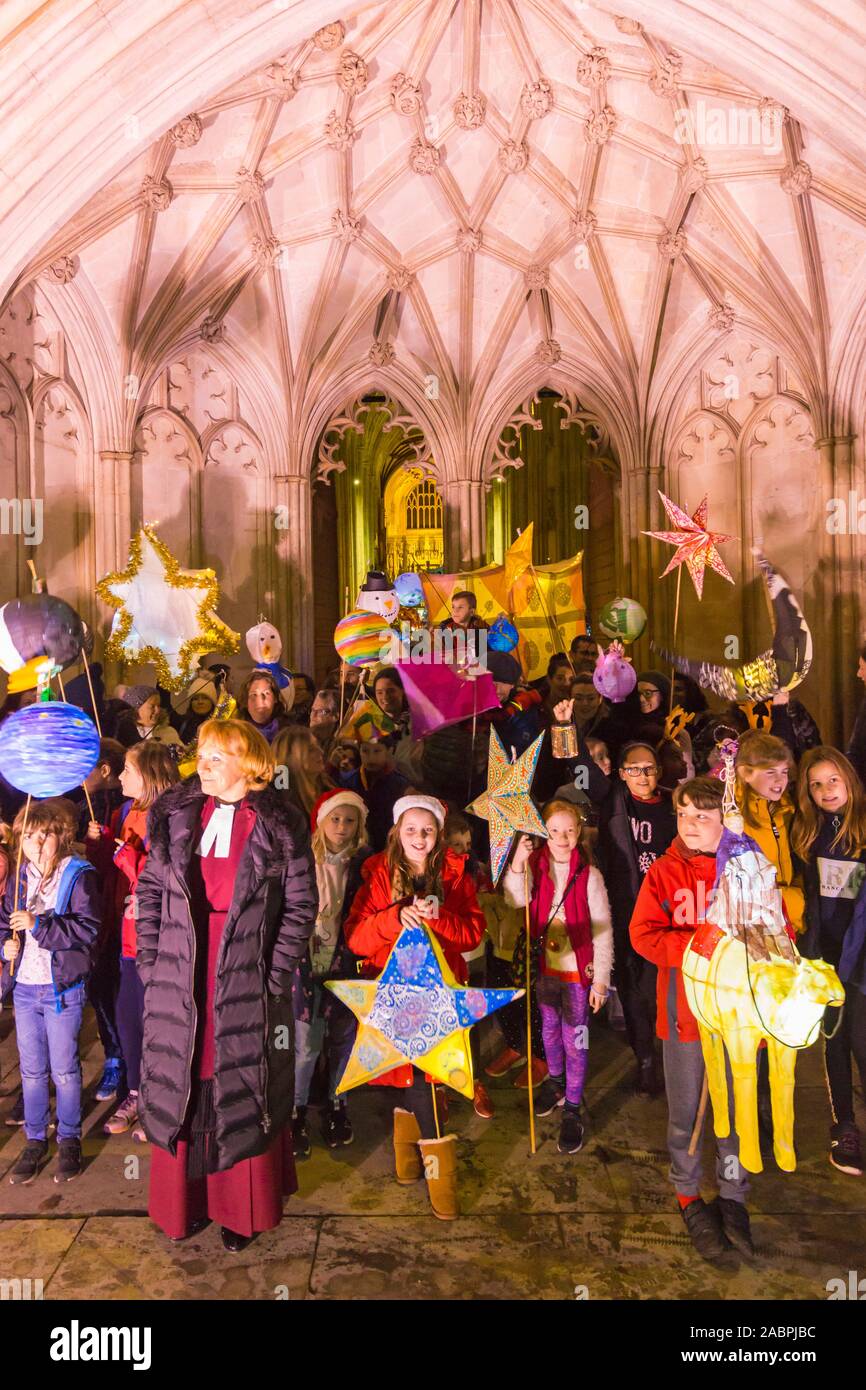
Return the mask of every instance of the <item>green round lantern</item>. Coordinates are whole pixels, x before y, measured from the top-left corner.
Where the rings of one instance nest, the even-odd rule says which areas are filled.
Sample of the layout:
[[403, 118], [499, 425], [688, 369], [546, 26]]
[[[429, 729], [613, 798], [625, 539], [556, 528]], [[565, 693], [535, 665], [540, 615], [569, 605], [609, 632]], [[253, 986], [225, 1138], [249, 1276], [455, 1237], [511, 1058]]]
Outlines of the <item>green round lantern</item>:
[[603, 607], [599, 615], [598, 630], [607, 637], [627, 643], [633, 642], [639, 638], [646, 627], [647, 615], [642, 606], [636, 601], [627, 597], [617, 597]]

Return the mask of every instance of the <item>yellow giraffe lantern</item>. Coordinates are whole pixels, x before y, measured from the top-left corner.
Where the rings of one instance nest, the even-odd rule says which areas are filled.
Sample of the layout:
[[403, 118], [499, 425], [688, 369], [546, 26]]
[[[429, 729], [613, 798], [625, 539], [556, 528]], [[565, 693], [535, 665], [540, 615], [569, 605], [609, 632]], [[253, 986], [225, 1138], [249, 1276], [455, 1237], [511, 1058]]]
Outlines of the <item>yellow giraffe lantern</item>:
[[795, 1063], [797, 1052], [817, 1040], [825, 1008], [843, 1003], [843, 988], [835, 970], [823, 960], [802, 959], [785, 931], [785, 920], [774, 868], [749, 837], [726, 831], [717, 856], [722, 867], [704, 922], [694, 934], [683, 956], [682, 971], [687, 1002], [698, 1024], [717, 1136], [723, 1139], [731, 1133], [725, 1059], [727, 1049], [734, 1086], [734, 1111], [740, 1161], [748, 1172], [762, 1172], [758, 1132], [756, 1055], [761, 1039], [767, 1041], [776, 1163], [783, 1171], [794, 1171], [796, 1164], [793, 1141]]

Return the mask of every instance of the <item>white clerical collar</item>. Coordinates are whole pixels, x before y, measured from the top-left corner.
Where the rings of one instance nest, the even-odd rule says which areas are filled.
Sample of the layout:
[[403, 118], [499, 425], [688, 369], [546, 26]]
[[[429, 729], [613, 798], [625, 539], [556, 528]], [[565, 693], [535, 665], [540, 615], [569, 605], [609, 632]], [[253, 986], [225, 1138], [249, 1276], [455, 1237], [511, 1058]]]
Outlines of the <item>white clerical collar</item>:
[[234, 812], [238, 803], [223, 803], [217, 802], [199, 843], [197, 853], [203, 857], [210, 855], [216, 858], [228, 858], [230, 851]]

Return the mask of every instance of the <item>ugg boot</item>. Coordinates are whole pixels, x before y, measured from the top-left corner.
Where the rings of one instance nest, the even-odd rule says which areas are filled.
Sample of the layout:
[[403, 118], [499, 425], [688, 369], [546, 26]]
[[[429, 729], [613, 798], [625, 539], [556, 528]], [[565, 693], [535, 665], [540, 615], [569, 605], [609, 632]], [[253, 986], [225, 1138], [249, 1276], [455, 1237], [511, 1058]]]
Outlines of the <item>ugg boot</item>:
[[459, 1214], [456, 1166], [456, 1136], [450, 1135], [436, 1140], [421, 1140], [419, 1147], [421, 1152], [431, 1205], [435, 1215], [441, 1220], [454, 1220]]
[[422, 1160], [418, 1145], [421, 1137], [419, 1124], [413, 1113], [397, 1108], [394, 1112], [394, 1120], [393, 1137], [397, 1182], [402, 1185], [411, 1185], [423, 1176]]

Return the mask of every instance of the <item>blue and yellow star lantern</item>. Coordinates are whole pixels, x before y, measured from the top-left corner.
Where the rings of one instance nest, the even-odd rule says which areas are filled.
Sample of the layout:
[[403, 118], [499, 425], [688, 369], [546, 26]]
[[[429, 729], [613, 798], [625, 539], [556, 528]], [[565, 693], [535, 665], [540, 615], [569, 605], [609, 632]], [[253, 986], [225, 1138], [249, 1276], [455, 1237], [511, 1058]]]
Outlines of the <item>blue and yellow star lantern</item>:
[[487, 789], [466, 808], [468, 812], [488, 821], [489, 829], [491, 874], [495, 886], [498, 882], [506, 863], [515, 835], [523, 833], [547, 837], [547, 831], [530, 797], [530, 789], [545, 734], [539, 735], [520, 757], [511, 762], [495, 729], [491, 727], [490, 734]]
[[395, 942], [381, 975], [375, 980], [327, 981], [326, 986], [353, 1012], [360, 1023], [353, 1048], [337, 1090], [338, 1094], [373, 1080], [396, 1067], [410, 1063], [472, 1100], [474, 1087], [469, 1031], [472, 1025], [523, 994], [524, 990], [462, 987], [450, 971], [438, 942], [427, 927], [404, 927]]

